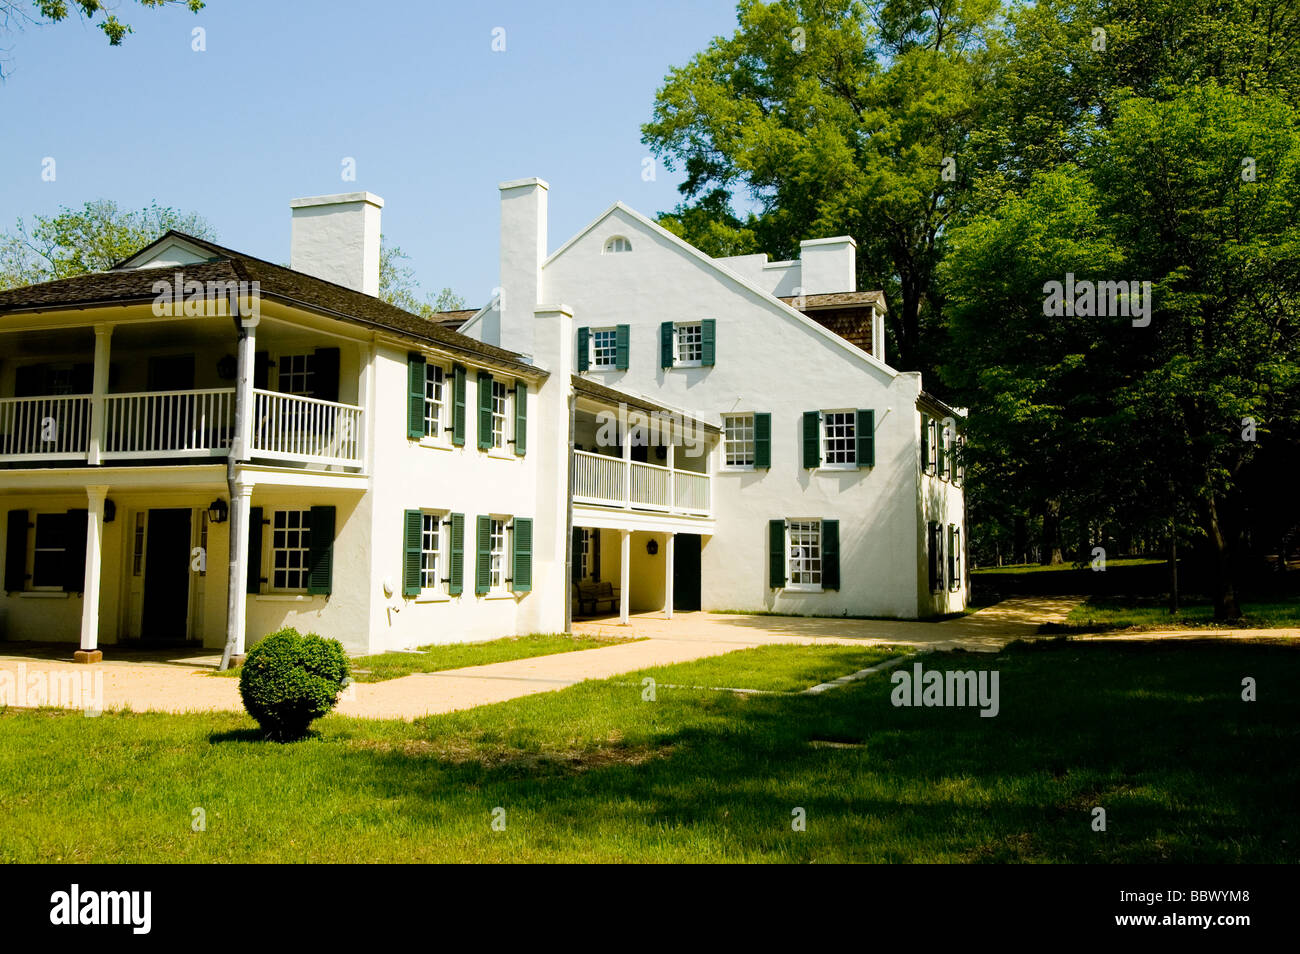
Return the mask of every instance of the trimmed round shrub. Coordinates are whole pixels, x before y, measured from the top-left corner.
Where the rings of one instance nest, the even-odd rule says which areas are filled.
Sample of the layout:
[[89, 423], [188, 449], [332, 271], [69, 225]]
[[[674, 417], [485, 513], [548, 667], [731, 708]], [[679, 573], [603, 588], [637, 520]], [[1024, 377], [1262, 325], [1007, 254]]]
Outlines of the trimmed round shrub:
[[330, 711], [335, 705], [349, 673], [349, 663], [340, 642], [311, 633], [302, 636], [295, 628], [285, 628], [265, 637], [248, 651], [240, 676], [239, 691], [245, 708], [271, 738], [283, 741], [302, 738], [307, 734], [312, 722]]

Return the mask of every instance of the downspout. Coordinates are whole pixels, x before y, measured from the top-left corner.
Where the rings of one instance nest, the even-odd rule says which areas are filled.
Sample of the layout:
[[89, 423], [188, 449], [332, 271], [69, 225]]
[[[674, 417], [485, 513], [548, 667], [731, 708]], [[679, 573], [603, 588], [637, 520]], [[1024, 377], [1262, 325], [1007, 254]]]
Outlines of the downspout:
[[565, 571], [562, 583], [564, 594], [565, 620], [564, 631], [567, 635], [572, 633], [572, 598], [570, 594], [573, 562], [573, 483], [576, 398], [571, 382], [569, 382], [567, 402], [568, 408], [568, 429], [566, 449], [566, 529], [565, 534], [566, 550]]

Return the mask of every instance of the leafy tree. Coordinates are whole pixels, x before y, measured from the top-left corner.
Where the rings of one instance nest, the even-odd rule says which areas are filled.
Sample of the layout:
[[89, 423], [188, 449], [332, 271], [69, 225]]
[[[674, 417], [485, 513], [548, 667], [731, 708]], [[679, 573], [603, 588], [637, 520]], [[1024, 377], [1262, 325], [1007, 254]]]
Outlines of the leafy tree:
[[[109, 3], [104, 0], [0, 0], [0, 29], [10, 32], [21, 30], [24, 26], [56, 23], [67, 19], [74, 11], [87, 21], [92, 22], [103, 32], [112, 46], [120, 46], [127, 34], [134, 32], [130, 25], [119, 20]], [[205, 7], [203, 0], [134, 0], [144, 8], [157, 8], [169, 5], [182, 5], [195, 14]], [[103, 19], [95, 21], [102, 13]], [[0, 79], [5, 74], [0, 69]]]
[[[1080, 152], [1077, 164], [1034, 174], [1022, 195], [1005, 196], [997, 207], [953, 231], [951, 256], [945, 264], [955, 356], [946, 373], [981, 409], [971, 418], [969, 452], [1026, 493], [1049, 500], [1054, 486], [1082, 518], [1120, 518], [1131, 528], [1172, 520], [1193, 526], [1210, 555], [1216, 618], [1239, 616], [1232, 551], [1239, 484], [1262, 442], [1292, 438], [1300, 423], [1300, 114], [1274, 91], [1240, 94], [1210, 81], [1179, 91], [1163, 102], [1135, 96], [1115, 103], [1111, 122]], [[1084, 278], [1151, 282], [1154, 302], [1148, 327], [1135, 327], [1130, 316], [1047, 315], [1043, 285], [1071, 273]]]
[[123, 210], [113, 200], [101, 199], [85, 203], [79, 210], [63, 206], [52, 216], [34, 216], [30, 225], [20, 218], [12, 231], [0, 232], [0, 289], [65, 278], [109, 268], [173, 228], [201, 238], [215, 240], [215, 233], [211, 225], [199, 215], [153, 204], [139, 210]]
[[[865, 287], [883, 287], [890, 304], [888, 319], [898, 365], [923, 368], [931, 356], [922, 336], [923, 312], [934, 293], [935, 268], [941, 257], [944, 228], [967, 190], [963, 148], [978, 115], [982, 38], [998, 9], [997, 0], [888, 0], [866, 3], [855, 0], [742, 0], [738, 9], [739, 27], [733, 36], [716, 38], [685, 66], [673, 69], [657, 94], [652, 121], [642, 126], [643, 138], [671, 169], [681, 166], [686, 175], [680, 189], [686, 201], [664, 219], [665, 225], [715, 255], [760, 249], [776, 256], [796, 257], [801, 239], [848, 233], [859, 240], [859, 282]], [[744, 194], [760, 210], [743, 224], [731, 211], [730, 201]]]
[[438, 312], [460, 310], [466, 307], [465, 299], [455, 294], [450, 287], [445, 287], [435, 296], [427, 294], [422, 301], [419, 296], [420, 286], [413, 269], [407, 264], [409, 257], [399, 246], [386, 244], [381, 236], [380, 271], [380, 285], [379, 298], [407, 311], [430, 318]]

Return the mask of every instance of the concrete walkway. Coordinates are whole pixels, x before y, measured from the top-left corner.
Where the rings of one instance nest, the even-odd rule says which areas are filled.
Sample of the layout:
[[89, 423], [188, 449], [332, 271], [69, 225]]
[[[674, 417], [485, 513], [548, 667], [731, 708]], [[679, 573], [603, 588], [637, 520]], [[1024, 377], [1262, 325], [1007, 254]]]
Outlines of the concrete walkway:
[[[661, 614], [635, 615], [627, 626], [600, 620], [575, 624], [575, 631], [592, 634], [645, 637], [643, 641], [432, 673], [414, 674], [386, 682], [351, 686], [336, 711], [362, 717], [411, 719], [564, 688], [589, 679], [602, 679], [638, 670], [773, 644], [896, 645], [927, 649], [963, 649], [994, 652], [1016, 638], [1032, 636], [1040, 623], [1063, 619], [1074, 602], [1066, 598], [1008, 600], [961, 618], [939, 623], [821, 619], [688, 613], [667, 621]], [[219, 657], [207, 655], [158, 655], [144, 660], [112, 657], [112, 647], [106, 647], [106, 661], [94, 666], [76, 666], [52, 655], [0, 656], [0, 681], [9, 673], [14, 685], [29, 684], [33, 676], [49, 686], [72, 673], [91, 681], [90, 691], [101, 693], [92, 681], [101, 679], [103, 708], [169, 712], [242, 711], [236, 679], [212, 677]], [[71, 708], [85, 708], [82, 699], [59, 702]]]

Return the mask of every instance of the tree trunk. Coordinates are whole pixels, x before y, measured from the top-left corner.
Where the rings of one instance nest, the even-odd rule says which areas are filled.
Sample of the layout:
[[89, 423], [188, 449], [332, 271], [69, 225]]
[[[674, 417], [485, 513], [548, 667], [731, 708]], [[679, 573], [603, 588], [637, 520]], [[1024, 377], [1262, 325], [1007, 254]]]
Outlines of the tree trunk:
[[1046, 502], [1043, 509], [1042, 549], [1040, 557], [1042, 565], [1059, 565], [1064, 563], [1060, 540], [1060, 501], [1054, 499]]
[[1028, 535], [1027, 520], [1025, 514], [1017, 514], [1014, 519], [1012, 564], [1023, 564], [1028, 563]]
[[1171, 520], [1170, 529], [1169, 563], [1170, 569], [1170, 612], [1172, 616], [1178, 614], [1180, 607], [1179, 601], [1180, 597], [1179, 588], [1177, 543], [1176, 522]]
[[1215, 620], [1239, 620], [1241, 614], [1234, 585], [1229, 542], [1223, 531], [1216, 497], [1211, 493], [1201, 508], [1201, 519], [1210, 549], [1212, 576], [1211, 581]]

